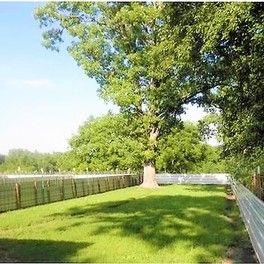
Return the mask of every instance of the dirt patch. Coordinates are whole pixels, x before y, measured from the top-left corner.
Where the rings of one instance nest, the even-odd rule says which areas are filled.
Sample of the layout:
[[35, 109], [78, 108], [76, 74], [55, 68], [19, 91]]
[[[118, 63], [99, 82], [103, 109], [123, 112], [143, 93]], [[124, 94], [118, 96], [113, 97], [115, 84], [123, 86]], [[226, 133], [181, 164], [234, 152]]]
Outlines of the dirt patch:
[[225, 258], [223, 262], [223, 264], [243, 263], [258, 263], [254, 251], [252, 247], [246, 247], [239, 245], [235, 245], [233, 246], [229, 246], [229, 247], [226, 252]]
[[226, 199], [229, 201], [236, 201], [236, 199], [235, 195], [231, 194], [227, 194]]
[[15, 259], [8, 256], [8, 255], [4, 250], [0, 248], [0, 263], [15, 263], [19, 261]]
[[249, 237], [242, 219], [239, 212], [239, 209], [236, 203], [236, 198], [229, 186], [226, 186], [226, 197], [225, 214], [229, 219], [230, 224], [233, 232], [233, 237], [232, 242], [227, 249], [222, 264], [242, 263], [258, 263], [257, 258], [254, 251]]

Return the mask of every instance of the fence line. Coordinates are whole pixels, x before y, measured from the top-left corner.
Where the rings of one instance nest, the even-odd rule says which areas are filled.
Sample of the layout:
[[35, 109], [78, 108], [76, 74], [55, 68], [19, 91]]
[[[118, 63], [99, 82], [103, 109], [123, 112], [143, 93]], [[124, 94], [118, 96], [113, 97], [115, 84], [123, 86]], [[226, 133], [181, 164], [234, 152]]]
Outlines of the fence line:
[[[22, 208], [42, 204], [79, 197], [90, 195], [131, 186], [138, 185], [142, 182], [142, 176], [137, 176], [128, 174], [114, 175], [96, 175], [96, 177], [89, 175], [77, 175], [76, 177], [68, 176], [61, 177], [52, 175], [25, 177], [24, 178], [8, 177], [1, 178], [0, 185], [0, 212]], [[157, 174], [156, 178], [159, 184], [211, 184], [230, 185], [236, 197], [240, 212], [250, 237], [254, 249], [260, 263], [264, 263], [264, 202], [257, 198], [253, 193], [240, 183], [235, 180], [228, 174]]]
[[77, 179], [82, 178], [92, 178], [107, 177], [124, 176], [128, 176], [133, 174], [126, 173], [122, 173], [116, 174], [108, 173], [102, 174], [104, 173], [94, 174], [58, 174], [54, 173], [56, 174], [6, 174], [0, 175], [0, 179], [7, 179], [12, 180], [10, 179], [18, 180], [37, 179], [46, 179], [63, 178], [61, 177], [68, 178], [73, 178]]
[[214, 174], [175, 174], [164, 173], [160, 174], [157, 174], [156, 177], [158, 183], [161, 184], [215, 184], [224, 185], [229, 184], [229, 174], [216, 173]]
[[248, 232], [254, 249], [260, 263], [264, 263], [264, 202], [257, 197], [253, 193], [240, 183], [233, 179], [231, 179], [231, 186], [234, 193], [236, 197], [242, 218], [244, 222]]
[[130, 186], [139, 185], [142, 181], [142, 177], [128, 174], [117, 175], [101, 175], [98, 177], [53, 177], [47, 177], [45, 176], [41, 177], [7, 178], [9, 177], [1, 178], [0, 185], [0, 212], [3, 212], [48, 203], [95, 194], [128, 187]]
[[252, 245], [260, 263], [264, 263], [264, 202], [256, 196], [249, 190], [239, 182], [231, 178], [229, 174], [157, 174], [157, 180], [159, 184], [210, 184], [231, 185], [232, 190], [236, 197], [237, 203], [239, 207], [240, 213], [245, 225], [251, 240]]

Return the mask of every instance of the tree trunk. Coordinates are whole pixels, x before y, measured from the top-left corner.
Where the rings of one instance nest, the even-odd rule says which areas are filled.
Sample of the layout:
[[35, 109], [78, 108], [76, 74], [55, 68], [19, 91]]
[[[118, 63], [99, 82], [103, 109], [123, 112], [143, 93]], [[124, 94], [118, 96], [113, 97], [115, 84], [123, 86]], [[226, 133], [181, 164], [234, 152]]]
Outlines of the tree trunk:
[[142, 182], [141, 187], [148, 188], [157, 188], [159, 187], [155, 177], [156, 175], [155, 168], [153, 164], [149, 163], [150, 164], [145, 164], [144, 167], [143, 184]]
[[156, 127], [152, 127], [149, 135], [148, 151], [149, 149], [152, 153], [152, 154], [150, 157], [149, 155], [146, 161], [145, 159], [144, 169], [143, 182], [141, 185], [142, 187], [147, 188], [157, 188], [159, 187], [155, 177], [156, 175], [154, 163], [155, 164], [154, 160], [155, 158], [155, 150], [157, 142], [157, 138], [159, 134], [159, 129]]

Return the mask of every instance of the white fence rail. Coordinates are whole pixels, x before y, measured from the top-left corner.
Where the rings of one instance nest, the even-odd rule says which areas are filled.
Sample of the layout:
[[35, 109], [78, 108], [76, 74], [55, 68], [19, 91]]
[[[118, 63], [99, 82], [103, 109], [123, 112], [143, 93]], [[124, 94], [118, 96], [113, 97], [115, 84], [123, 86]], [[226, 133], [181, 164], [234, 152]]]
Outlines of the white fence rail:
[[224, 185], [229, 184], [229, 174], [222, 174], [218, 173], [214, 174], [173, 174], [166, 173], [162, 174], [157, 174], [156, 178], [159, 184], [215, 184]]
[[257, 197], [249, 190], [240, 183], [232, 179], [231, 180], [231, 186], [234, 193], [236, 197], [241, 214], [242, 217], [245, 224], [251, 240], [252, 244], [257, 256], [260, 263], [264, 263], [264, 202]]
[[68, 173], [70, 174], [12, 174], [0, 175], [0, 179], [17, 180], [28, 180], [47, 179], [66, 178], [83, 179], [98, 178], [112, 177], [121, 176], [130, 176], [133, 174], [110, 174], [112, 173], [106, 174], [72, 174]]

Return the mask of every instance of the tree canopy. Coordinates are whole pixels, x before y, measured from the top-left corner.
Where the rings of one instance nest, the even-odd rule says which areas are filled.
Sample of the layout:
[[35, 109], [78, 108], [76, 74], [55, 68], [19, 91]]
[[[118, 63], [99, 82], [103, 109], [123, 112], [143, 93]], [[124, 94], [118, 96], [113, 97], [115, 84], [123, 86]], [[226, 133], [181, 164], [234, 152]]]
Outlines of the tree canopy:
[[[45, 173], [94, 173], [98, 172], [117, 173], [125, 172], [138, 173], [142, 171], [143, 154], [144, 147], [142, 143], [131, 135], [131, 128], [127, 119], [121, 114], [108, 114], [104, 116], [95, 118], [91, 117], [81, 125], [78, 131], [69, 141], [70, 147], [69, 151], [62, 153], [41, 153], [18, 149], [10, 151], [3, 162], [0, 166], [0, 172], [9, 173]], [[191, 123], [183, 123], [181, 127], [175, 128], [158, 142], [157, 149], [156, 164], [158, 172], [175, 172], [179, 173], [194, 172], [223, 172], [226, 170], [225, 163], [220, 160], [220, 149], [209, 145], [204, 141], [198, 125]]]
[[79, 128], [79, 132], [71, 138], [70, 143], [72, 154], [78, 162], [78, 169], [83, 171], [87, 169], [89, 171], [108, 171], [108, 172], [117, 170], [122, 171], [126, 171], [129, 169], [137, 172], [142, 165], [143, 153], [142, 155], [143, 148], [142, 143], [131, 136], [132, 132], [131, 126], [127, 120], [123, 115], [119, 114], [117, 115], [109, 114], [102, 117], [89, 119]]
[[[36, 10], [36, 17], [44, 28], [43, 43], [45, 47], [58, 50], [61, 42], [67, 40], [66, 45], [70, 54], [89, 77], [95, 78], [100, 86], [99, 93], [102, 98], [112, 101], [120, 107], [120, 111], [130, 122], [131, 136], [143, 146], [143, 160], [147, 168], [146, 173], [154, 184], [153, 173], [158, 151], [159, 140], [167, 137], [172, 129], [180, 123], [180, 117], [184, 110], [184, 106], [189, 103], [196, 103], [205, 107], [211, 111], [220, 113], [221, 119], [220, 125], [225, 155], [241, 155], [245, 152], [263, 151], [264, 143], [263, 137], [264, 127], [263, 80], [264, 3], [197, 3], [129, 2], [125, 3], [117, 2], [98, 3], [76, 2], [58, 2], [46, 4]], [[72, 42], [68, 43], [69, 37]]]
[[58, 50], [58, 43], [63, 41], [65, 32], [73, 41], [68, 46], [69, 53], [83, 69], [88, 76], [96, 79], [100, 86], [99, 92], [102, 97], [113, 102], [119, 106], [121, 112], [126, 114], [135, 127], [135, 138], [141, 138], [144, 143], [144, 161], [147, 168], [145, 177], [155, 185], [154, 176], [154, 167], [158, 138], [179, 122], [180, 116], [184, 111], [184, 104], [197, 101], [205, 86], [200, 86], [198, 76], [204, 68], [199, 65], [203, 63], [198, 59], [200, 43], [189, 34], [187, 28], [195, 24], [195, 12], [199, 5], [193, 4], [181, 4], [177, 5], [158, 2], [137, 3], [133, 2], [123, 3], [114, 3], [60, 2], [50, 3], [36, 10], [36, 17], [45, 28], [43, 35], [43, 42], [45, 47]]
[[[88, 119], [84, 124], [80, 126], [78, 133], [71, 138], [70, 143], [71, 148], [69, 152], [63, 155], [60, 159], [65, 159], [65, 163], [60, 163], [63, 170], [67, 169], [68, 164], [76, 169], [76, 171], [104, 171], [111, 172], [119, 171], [124, 172], [128, 170], [132, 172], [139, 172], [141, 168], [143, 160], [142, 160], [144, 145], [139, 141], [131, 137], [131, 128], [125, 117], [121, 114], [114, 115], [110, 114], [102, 117]], [[160, 140], [157, 146], [156, 166], [159, 172], [176, 172], [180, 173], [193, 172], [225, 172], [225, 163], [220, 161], [220, 148], [210, 146], [204, 140], [198, 125], [191, 123], [183, 123], [181, 127], [175, 128], [168, 134]]]
[[202, 51], [208, 62], [210, 62], [210, 74], [214, 76], [212, 84], [214, 88], [209, 90], [204, 94], [203, 103], [211, 108], [216, 107], [220, 110], [221, 116], [221, 132], [225, 146], [224, 148], [226, 155], [242, 154], [246, 149], [248, 153], [257, 148], [264, 148], [263, 132], [264, 134], [264, 104], [262, 99], [264, 95], [264, 81], [263, 77], [264, 59], [264, 7], [263, 3], [209, 3], [202, 6], [196, 27], [203, 40]]

